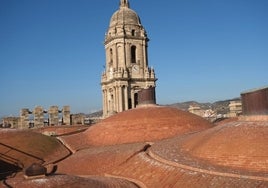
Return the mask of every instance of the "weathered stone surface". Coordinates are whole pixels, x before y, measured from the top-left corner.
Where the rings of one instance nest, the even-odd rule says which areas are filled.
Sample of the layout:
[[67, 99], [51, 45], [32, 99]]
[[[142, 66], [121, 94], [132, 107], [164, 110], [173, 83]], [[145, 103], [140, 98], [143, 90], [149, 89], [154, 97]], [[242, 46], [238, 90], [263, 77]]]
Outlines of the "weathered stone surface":
[[151, 87], [156, 87], [156, 82], [157, 80], [155, 74], [154, 69], [149, 67], [147, 49], [149, 40], [147, 34], [140, 21], [140, 19], [136, 12], [131, 9], [130, 8], [128, 1], [121, 1], [119, 9], [115, 12], [111, 18], [109, 27], [106, 35], [104, 44], [105, 46], [106, 62], [105, 70], [102, 74], [101, 81], [103, 97], [103, 116], [108, 117], [116, 113], [135, 108], [138, 104], [138, 91]]
[[44, 111], [42, 107], [40, 106], [37, 107], [36, 106], [33, 112], [34, 116], [34, 127], [43, 127], [44, 125]]

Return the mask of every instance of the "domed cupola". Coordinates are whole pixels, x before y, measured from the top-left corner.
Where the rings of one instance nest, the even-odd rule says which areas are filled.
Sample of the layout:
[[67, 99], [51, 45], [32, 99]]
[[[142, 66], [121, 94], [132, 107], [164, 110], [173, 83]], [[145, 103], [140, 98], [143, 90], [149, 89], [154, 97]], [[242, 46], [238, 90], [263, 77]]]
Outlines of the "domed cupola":
[[111, 18], [110, 23], [110, 27], [113, 27], [119, 25], [131, 24], [136, 25], [141, 25], [140, 19], [136, 12], [131, 9], [130, 8], [128, 0], [121, 0], [120, 2], [120, 6], [119, 10], [115, 12]]

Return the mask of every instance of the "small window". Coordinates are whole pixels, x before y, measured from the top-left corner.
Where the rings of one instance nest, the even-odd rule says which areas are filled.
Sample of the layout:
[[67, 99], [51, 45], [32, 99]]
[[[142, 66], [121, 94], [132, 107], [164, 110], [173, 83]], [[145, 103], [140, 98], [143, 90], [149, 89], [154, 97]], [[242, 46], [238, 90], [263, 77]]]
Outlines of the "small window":
[[135, 30], [132, 30], [132, 36], [135, 36]]
[[114, 50], [110, 49], [110, 62], [112, 65], [113, 61], [113, 51]]
[[136, 46], [132, 46], [131, 49], [131, 61], [132, 63], [136, 63]]

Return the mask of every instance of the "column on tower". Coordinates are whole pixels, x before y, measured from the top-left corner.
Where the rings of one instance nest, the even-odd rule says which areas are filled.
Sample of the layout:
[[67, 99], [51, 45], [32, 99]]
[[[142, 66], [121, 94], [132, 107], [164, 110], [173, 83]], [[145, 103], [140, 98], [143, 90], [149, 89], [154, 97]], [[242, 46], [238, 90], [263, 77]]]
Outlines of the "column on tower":
[[107, 115], [107, 89], [103, 89], [103, 116], [106, 117]]
[[115, 111], [118, 112], [118, 102], [119, 104], [118, 97], [118, 86], [114, 86], [114, 90], [115, 94], [114, 96], [115, 100]]
[[140, 66], [143, 67], [143, 61], [144, 63], [143, 56], [144, 58], [143, 52], [144, 54], [143, 49], [143, 44], [139, 44], [139, 47], [137, 49], [137, 60], [139, 64], [140, 62]]
[[123, 90], [124, 94], [124, 106], [125, 104], [124, 110], [127, 110], [128, 108], [128, 87], [125, 85], [123, 88], [124, 92]]
[[133, 89], [131, 92], [131, 101], [132, 105], [131, 103], [132, 107], [133, 109], [135, 106], [135, 102], [134, 98], [136, 97], [134, 97], [135, 93]]
[[[128, 43], [126, 45], [126, 56], [127, 62], [131, 62], [131, 45], [132, 44]], [[129, 66], [128, 64], [127, 66]]]
[[111, 91], [112, 91], [111, 103], [111, 107], [110, 112], [113, 113], [114, 113], [116, 108], [115, 107], [115, 103], [116, 105], [115, 100], [116, 102], [116, 98], [115, 94], [116, 96], [115, 90], [113, 87]]
[[121, 98], [120, 87], [122, 86], [118, 85], [117, 88], [117, 94], [118, 104], [117, 102], [118, 105], [117, 112], [121, 112], [121, 107], [122, 101], [119, 99]]
[[118, 89], [119, 89], [118, 93], [119, 91], [119, 104], [120, 102], [118, 111], [121, 112], [123, 111], [123, 107], [124, 103], [122, 99], [123, 96], [121, 95], [123, 95], [122, 90], [122, 86], [120, 85]]
[[105, 89], [105, 110], [106, 116], [108, 113], [108, 91], [109, 90]]
[[117, 54], [118, 52], [117, 57], [118, 62], [117, 60], [118, 63], [117, 66], [124, 67], [125, 65], [125, 57], [124, 53], [125, 55], [124, 48], [125, 48], [123, 43], [119, 45], [118, 44]]
[[109, 89], [107, 99], [108, 97], [108, 105], [107, 108], [108, 106], [107, 110], [108, 114], [112, 112], [113, 100], [112, 89]]
[[142, 51], [143, 55], [143, 59], [144, 63], [143, 63], [145, 67], [144, 68], [148, 67], [148, 61], [147, 57], [148, 59], [147, 54], [147, 47], [145, 43], [143, 41], [142, 45], [143, 53]]

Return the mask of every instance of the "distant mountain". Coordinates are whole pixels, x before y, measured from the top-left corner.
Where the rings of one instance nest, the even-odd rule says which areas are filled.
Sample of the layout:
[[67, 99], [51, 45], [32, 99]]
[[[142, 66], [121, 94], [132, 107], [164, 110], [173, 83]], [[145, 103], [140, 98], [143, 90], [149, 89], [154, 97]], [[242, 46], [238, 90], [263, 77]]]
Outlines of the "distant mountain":
[[[230, 99], [221, 101], [217, 101], [213, 103], [202, 103], [195, 101], [189, 101], [176, 103], [167, 105], [168, 106], [176, 107], [177, 108], [186, 111], [188, 111], [188, 108], [191, 106], [197, 106], [204, 110], [211, 109], [219, 114], [225, 114], [229, 112], [229, 107], [230, 101], [236, 101], [241, 99], [239, 98], [232, 98], [234, 99]], [[102, 117], [103, 112], [102, 113], [102, 110], [89, 114], [85, 115], [90, 118], [95, 117]]]
[[198, 106], [203, 109], [208, 109], [210, 108], [212, 104], [210, 103], [201, 103], [194, 101], [188, 101], [186, 102], [176, 103], [168, 105], [168, 106], [172, 106], [185, 111], [188, 111], [188, 108], [191, 106]]
[[94, 117], [92, 118], [97, 117], [102, 117], [103, 113], [103, 111], [101, 110], [96, 112], [95, 112], [87, 115], [87, 117], [91, 118]]
[[188, 111], [188, 108], [191, 106], [197, 106], [204, 110], [211, 109], [219, 114], [225, 114], [229, 112], [229, 107], [230, 101], [236, 101], [241, 99], [239, 98], [232, 98], [234, 99], [230, 99], [221, 101], [217, 101], [213, 103], [201, 103], [194, 101], [190, 101], [178, 103], [176, 103], [168, 105], [168, 106], [172, 106], [185, 111]]

